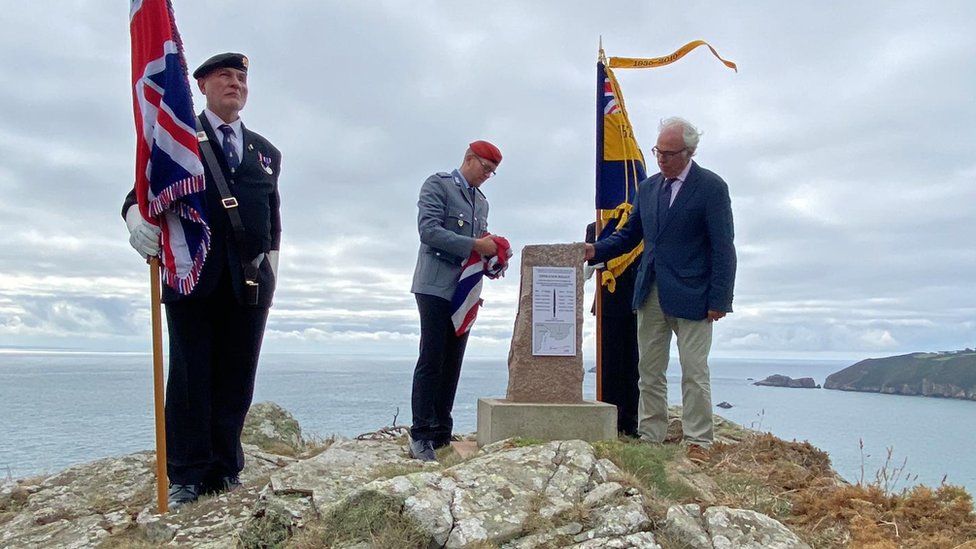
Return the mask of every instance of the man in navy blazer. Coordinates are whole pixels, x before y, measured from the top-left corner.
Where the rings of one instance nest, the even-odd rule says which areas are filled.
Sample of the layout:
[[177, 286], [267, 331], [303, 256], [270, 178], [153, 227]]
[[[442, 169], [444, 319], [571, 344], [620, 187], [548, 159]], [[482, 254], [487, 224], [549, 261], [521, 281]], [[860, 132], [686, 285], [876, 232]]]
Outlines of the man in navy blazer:
[[668, 424], [666, 374], [672, 332], [676, 335], [682, 373], [683, 437], [688, 446], [688, 456], [695, 461], [708, 461], [707, 447], [714, 441], [708, 363], [713, 323], [731, 312], [736, 261], [733, 239], [733, 223], [728, 186], [719, 176], [692, 161], [701, 133], [688, 122], [679, 118], [668, 118], [661, 123], [657, 144], [653, 150], [661, 171], [640, 183], [633, 213], [624, 227], [606, 239], [587, 246], [586, 257], [593, 263], [605, 261], [633, 248], [643, 238], [645, 246], [637, 277], [632, 304], [638, 315], [640, 394], [638, 431], [644, 440], [664, 442]]

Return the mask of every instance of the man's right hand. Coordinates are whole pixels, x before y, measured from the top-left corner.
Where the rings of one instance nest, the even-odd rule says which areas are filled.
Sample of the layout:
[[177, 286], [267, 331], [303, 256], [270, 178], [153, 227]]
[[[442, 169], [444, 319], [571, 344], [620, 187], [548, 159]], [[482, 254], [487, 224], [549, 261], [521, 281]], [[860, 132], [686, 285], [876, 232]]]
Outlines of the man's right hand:
[[589, 243], [585, 243], [585, 253], [584, 260], [588, 261], [592, 259], [595, 255], [595, 249], [594, 245]]
[[159, 227], [150, 223], [143, 218], [139, 211], [138, 205], [134, 204], [126, 211], [126, 224], [130, 233], [129, 242], [132, 247], [145, 259], [151, 256], [157, 256], [160, 251], [160, 237], [161, 231]]
[[492, 235], [487, 235], [483, 237], [475, 240], [473, 248], [483, 257], [487, 258], [496, 255], [497, 251], [497, 246], [492, 238]]

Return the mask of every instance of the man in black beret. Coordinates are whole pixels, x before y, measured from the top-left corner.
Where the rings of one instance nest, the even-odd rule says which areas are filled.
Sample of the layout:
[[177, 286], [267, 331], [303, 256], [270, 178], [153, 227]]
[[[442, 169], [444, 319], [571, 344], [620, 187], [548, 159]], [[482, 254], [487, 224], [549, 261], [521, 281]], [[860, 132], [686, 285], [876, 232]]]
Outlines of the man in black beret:
[[[206, 178], [206, 212], [211, 234], [211, 247], [197, 284], [189, 295], [181, 295], [164, 284], [163, 293], [169, 337], [169, 373], [166, 391], [166, 434], [170, 510], [197, 500], [201, 494], [235, 490], [240, 486], [239, 474], [245, 463], [239, 436], [253, 395], [255, 373], [267, 318], [276, 284], [280, 231], [278, 179], [281, 153], [263, 137], [244, 127], [239, 116], [247, 101], [248, 58], [241, 53], [224, 53], [209, 58], [193, 74], [208, 107], [198, 116], [198, 130], [207, 136], [199, 142]], [[160, 254], [159, 229], [141, 218], [133, 188], [121, 209], [130, 232], [130, 244], [144, 257]]]

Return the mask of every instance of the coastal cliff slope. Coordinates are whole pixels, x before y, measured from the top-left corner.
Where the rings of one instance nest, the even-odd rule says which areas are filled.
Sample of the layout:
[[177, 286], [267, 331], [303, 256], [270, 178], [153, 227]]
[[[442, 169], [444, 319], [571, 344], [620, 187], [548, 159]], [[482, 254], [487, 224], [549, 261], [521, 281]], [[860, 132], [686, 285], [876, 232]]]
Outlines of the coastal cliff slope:
[[827, 377], [823, 388], [850, 391], [875, 392], [890, 394], [913, 395], [976, 400], [976, 351], [968, 349], [963, 351], [932, 353], [916, 353], [861, 361]]
[[563, 547], [582, 549], [772, 548], [789, 549], [847, 547], [957, 549], [976, 538], [976, 518], [969, 493], [949, 484], [898, 491], [887, 481], [852, 485], [837, 477], [826, 454], [806, 442], [787, 441], [745, 429], [716, 416], [716, 442], [704, 463], [690, 462], [680, 444], [680, 409], [672, 409], [666, 444], [649, 444], [626, 439], [598, 442], [510, 439], [476, 450], [469, 441], [466, 452], [448, 447], [438, 452], [440, 463], [422, 463], [407, 458], [404, 426], [389, 427], [351, 439], [306, 439], [294, 418], [273, 403], [254, 405], [244, 432], [247, 461], [240, 490], [208, 497], [168, 515], [155, 514], [153, 453], [145, 452], [78, 465], [55, 474], [0, 483], [0, 548], [48, 547], [118, 549], [146, 549], [159, 547], [404, 549], [453, 548], [537, 549]]

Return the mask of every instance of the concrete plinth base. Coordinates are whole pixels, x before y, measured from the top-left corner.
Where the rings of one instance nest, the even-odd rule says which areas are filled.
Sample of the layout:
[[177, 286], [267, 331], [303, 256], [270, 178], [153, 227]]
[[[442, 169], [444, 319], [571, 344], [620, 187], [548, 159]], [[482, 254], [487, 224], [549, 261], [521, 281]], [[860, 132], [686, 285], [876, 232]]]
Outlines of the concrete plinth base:
[[483, 398], [478, 400], [477, 419], [477, 441], [479, 447], [511, 437], [520, 437], [544, 440], [582, 440], [590, 442], [617, 439], [617, 414], [615, 405], [593, 401], [585, 401], [575, 404], [531, 403]]

